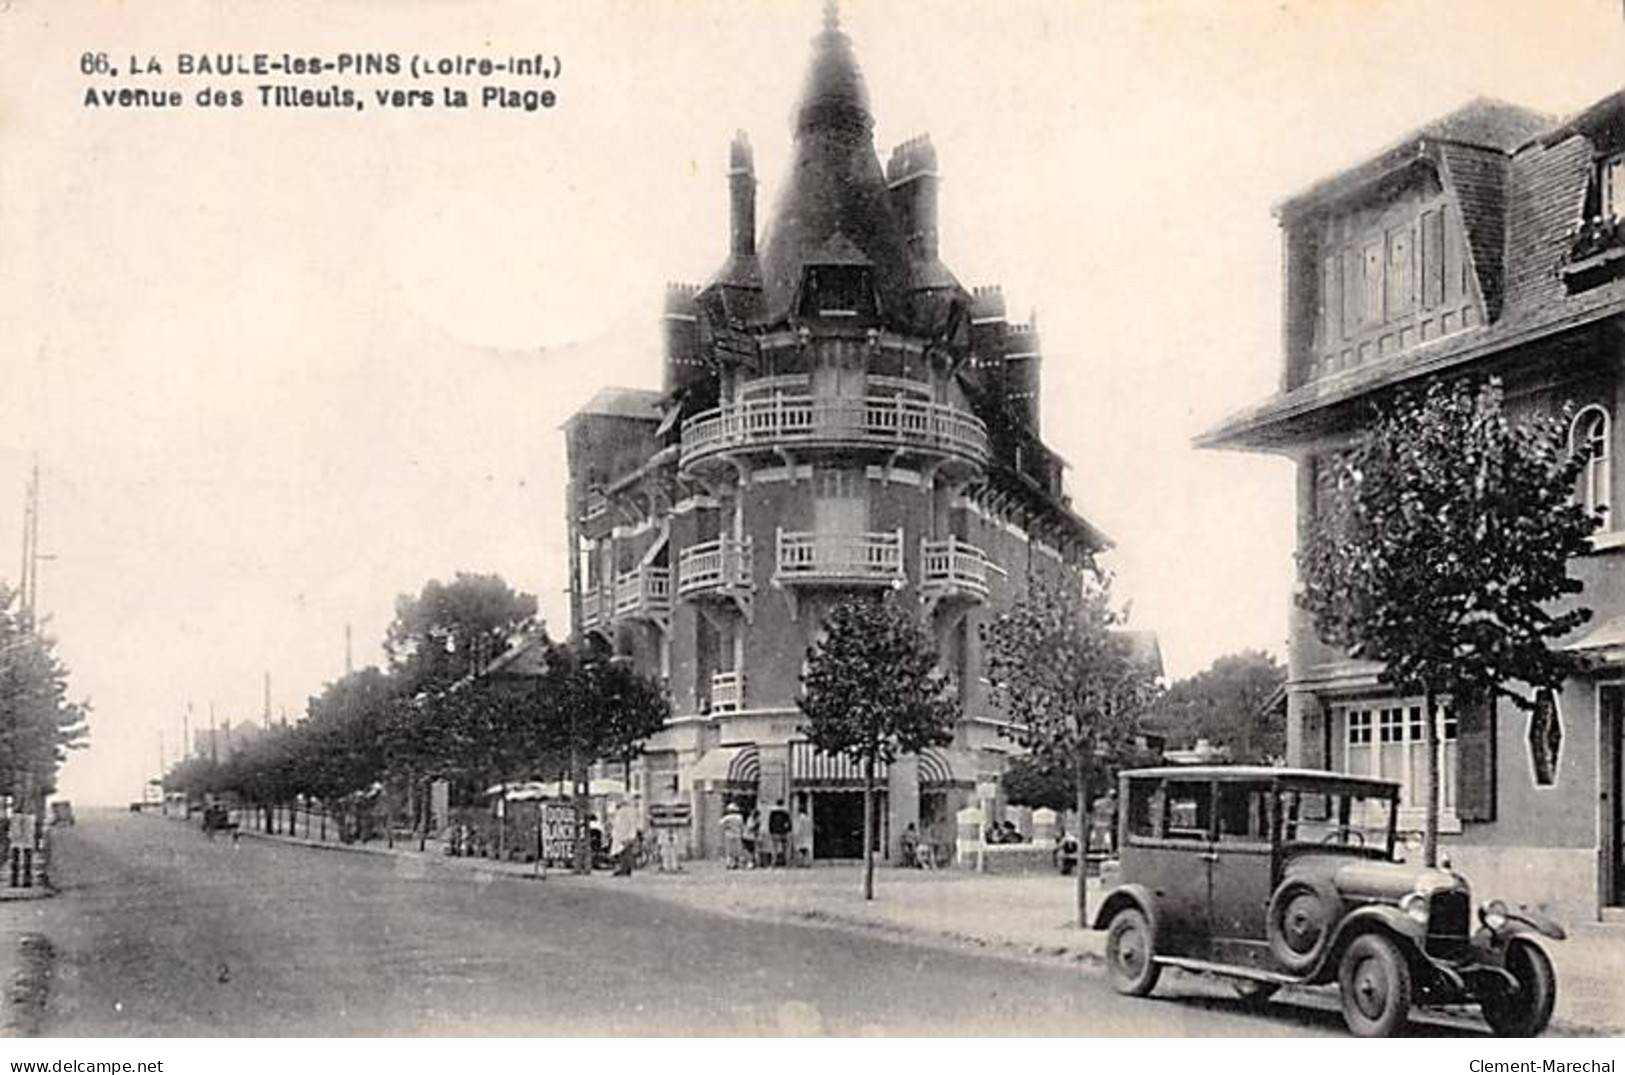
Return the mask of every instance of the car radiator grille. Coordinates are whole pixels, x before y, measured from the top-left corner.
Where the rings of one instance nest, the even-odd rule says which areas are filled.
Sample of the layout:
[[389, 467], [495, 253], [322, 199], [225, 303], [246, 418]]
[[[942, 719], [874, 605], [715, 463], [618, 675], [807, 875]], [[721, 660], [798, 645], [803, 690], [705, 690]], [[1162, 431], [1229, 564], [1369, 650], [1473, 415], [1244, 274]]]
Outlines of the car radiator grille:
[[1462, 891], [1442, 891], [1432, 894], [1429, 904], [1428, 933], [1426, 947], [1428, 954], [1446, 958], [1457, 956], [1463, 952], [1467, 946], [1470, 922], [1469, 896]]

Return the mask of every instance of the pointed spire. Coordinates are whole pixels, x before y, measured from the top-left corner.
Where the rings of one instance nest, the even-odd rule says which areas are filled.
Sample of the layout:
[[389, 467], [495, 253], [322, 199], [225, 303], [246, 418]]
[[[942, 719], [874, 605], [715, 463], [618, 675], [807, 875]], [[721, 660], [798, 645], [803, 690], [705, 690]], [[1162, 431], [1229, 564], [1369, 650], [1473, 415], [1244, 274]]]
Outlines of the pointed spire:
[[841, 31], [838, 8], [833, 0], [825, 0], [822, 31], [812, 40], [814, 55], [797, 113], [795, 127], [798, 132], [812, 130], [836, 130], [867, 137], [873, 126], [866, 87], [847, 36]]

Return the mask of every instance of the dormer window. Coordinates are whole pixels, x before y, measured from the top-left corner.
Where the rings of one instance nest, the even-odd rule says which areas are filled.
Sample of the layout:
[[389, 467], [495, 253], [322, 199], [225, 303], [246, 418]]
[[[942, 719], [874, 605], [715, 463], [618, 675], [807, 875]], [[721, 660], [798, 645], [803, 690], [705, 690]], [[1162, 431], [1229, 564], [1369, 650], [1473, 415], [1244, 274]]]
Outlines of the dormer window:
[[831, 318], [851, 318], [872, 317], [876, 311], [870, 268], [862, 265], [815, 265], [806, 269], [801, 315]]
[[1603, 220], [1616, 224], [1625, 218], [1625, 154], [1617, 154], [1599, 162], [1598, 181], [1600, 200], [1600, 214]]

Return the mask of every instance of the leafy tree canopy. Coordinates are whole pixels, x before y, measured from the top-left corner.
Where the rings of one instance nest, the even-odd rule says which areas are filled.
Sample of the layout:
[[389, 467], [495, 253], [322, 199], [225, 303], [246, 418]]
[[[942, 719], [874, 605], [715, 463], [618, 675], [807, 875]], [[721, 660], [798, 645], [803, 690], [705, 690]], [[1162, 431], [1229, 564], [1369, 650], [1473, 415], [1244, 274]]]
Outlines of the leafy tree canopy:
[[1583, 448], [1570, 452], [1565, 421], [1546, 416], [1515, 423], [1504, 414], [1500, 382], [1437, 382], [1422, 392], [1402, 395], [1354, 447], [1333, 463], [1333, 494], [1319, 508], [1309, 541], [1298, 557], [1304, 585], [1298, 603], [1312, 615], [1320, 637], [1360, 658], [1383, 662], [1383, 680], [1407, 690], [1481, 698], [1504, 694], [1527, 708], [1533, 702], [1508, 684], [1556, 688], [1574, 667], [1574, 659], [1550, 644], [1588, 620], [1590, 611], [1559, 602], [1580, 592], [1582, 583], [1568, 575], [1569, 559], [1589, 550], [1588, 538], [1599, 522], [1574, 501], [1575, 484], [1586, 462]]
[[459, 572], [451, 583], [431, 579], [417, 595], [403, 594], [397, 599], [395, 620], [389, 625], [384, 642], [391, 672], [408, 694], [442, 689], [485, 666], [505, 651], [511, 641], [534, 626], [538, 606], [534, 595], [516, 592], [499, 576]]
[[1285, 680], [1286, 670], [1273, 656], [1255, 649], [1218, 657], [1208, 668], [1172, 684], [1160, 697], [1147, 721], [1168, 737], [1171, 745], [1191, 746], [1198, 738], [1228, 749], [1231, 760], [1243, 763], [1269, 763], [1285, 756], [1285, 722], [1263, 708]]
[[70, 751], [84, 746], [88, 735], [89, 703], [69, 701], [67, 693], [68, 670], [55, 652], [55, 641], [33, 625], [16, 609], [17, 593], [0, 583], [0, 779], [8, 793], [20, 793], [14, 782], [22, 776], [36, 793], [48, 793], [54, 789], [56, 772]]

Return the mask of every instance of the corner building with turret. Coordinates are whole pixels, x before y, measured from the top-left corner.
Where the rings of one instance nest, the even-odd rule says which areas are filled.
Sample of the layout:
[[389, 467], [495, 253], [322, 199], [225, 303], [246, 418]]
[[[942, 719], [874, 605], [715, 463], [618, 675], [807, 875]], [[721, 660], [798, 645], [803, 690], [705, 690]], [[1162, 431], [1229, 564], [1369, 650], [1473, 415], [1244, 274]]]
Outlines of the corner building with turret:
[[767, 812], [777, 800], [807, 815], [815, 859], [862, 855], [861, 776], [854, 765], [815, 752], [801, 734], [797, 701], [804, 658], [832, 605], [855, 594], [891, 591], [927, 626], [960, 693], [962, 712], [952, 745], [901, 759], [886, 771], [875, 846], [891, 858], [908, 823], [939, 845], [952, 846], [955, 812], [996, 785], [1013, 747], [988, 703], [978, 628], [1038, 579], [1073, 587], [1105, 539], [1072, 509], [1063, 484], [1063, 461], [1040, 440], [1040, 353], [1034, 327], [1009, 320], [999, 288], [965, 289], [938, 257], [936, 153], [925, 137], [897, 146], [883, 169], [873, 144], [870, 102], [849, 41], [830, 12], [819, 35], [794, 123], [793, 163], [758, 244], [754, 163], [746, 136], [736, 135], [729, 154], [730, 237], [727, 261], [708, 285], [669, 287], [664, 306], [665, 379], [660, 391], [607, 387], [567, 422], [572, 628], [601, 639], [668, 684], [674, 714], [633, 773], [633, 791], [667, 816], [688, 816], [688, 854], [711, 858], [720, 853], [719, 819], [729, 800]]

